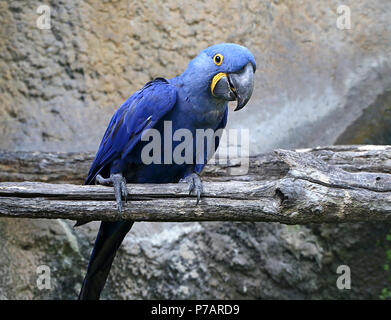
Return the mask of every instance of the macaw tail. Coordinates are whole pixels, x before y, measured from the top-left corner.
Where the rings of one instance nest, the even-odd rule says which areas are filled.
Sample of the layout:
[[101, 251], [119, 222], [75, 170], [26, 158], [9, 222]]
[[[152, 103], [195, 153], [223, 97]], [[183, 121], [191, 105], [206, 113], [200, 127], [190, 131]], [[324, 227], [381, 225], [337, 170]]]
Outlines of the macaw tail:
[[100, 227], [90, 259], [86, 274], [79, 296], [79, 300], [98, 300], [105, 284], [113, 261], [115, 257], [116, 253], [124, 238], [131, 228], [134, 223], [130, 221], [122, 221], [118, 222], [101, 222]]

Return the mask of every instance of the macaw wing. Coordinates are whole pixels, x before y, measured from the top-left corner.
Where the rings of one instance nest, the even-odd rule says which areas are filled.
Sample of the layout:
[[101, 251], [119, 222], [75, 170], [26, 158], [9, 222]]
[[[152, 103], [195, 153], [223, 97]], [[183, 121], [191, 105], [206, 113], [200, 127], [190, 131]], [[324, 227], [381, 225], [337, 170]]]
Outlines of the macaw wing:
[[166, 79], [158, 78], [149, 82], [140, 90], [131, 96], [116, 112], [112, 118], [105, 133], [86, 180], [84, 184], [91, 184], [94, 180], [97, 174], [101, 172], [106, 166], [117, 159], [126, 157], [140, 140], [143, 131], [154, 127], [158, 121], [164, 117], [175, 105], [177, 93], [176, 88], [170, 84]]

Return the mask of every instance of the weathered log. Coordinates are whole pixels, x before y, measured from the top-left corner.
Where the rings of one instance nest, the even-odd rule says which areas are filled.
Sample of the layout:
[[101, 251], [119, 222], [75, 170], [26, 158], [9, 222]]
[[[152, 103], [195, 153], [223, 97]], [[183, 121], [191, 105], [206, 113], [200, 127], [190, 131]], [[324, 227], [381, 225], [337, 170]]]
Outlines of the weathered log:
[[0, 181], [33, 181], [59, 183], [69, 183], [82, 184], [87, 175], [90, 166], [94, 158], [94, 154], [90, 153], [67, 153], [45, 152], [32, 152], [14, 151], [0, 150]]
[[[87, 175], [90, 166], [95, 155], [94, 153], [67, 153], [45, 152], [29, 152], [0, 150], [0, 182], [7, 181], [34, 181], [39, 182], [62, 183], [82, 184]], [[363, 145], [361, 146], [334, 146], [297, 150], [299, 153], [311, 154], [327, 163], [338, 167], [350, 172], [357, 172], [361, 171], [391, 173], [391, 146], [381, 146]], [[207, 165], [203, 174], [205, 179], [214, 181], [249, 180], [267, 180], [281, 178], [288, 172], [289, 167], [271, 152], [249, 158], [249, 172], [243, 175], [230, 175], [230, 169], [237, 167], [242, 159], [232, 159], [226, 164]]]
[[[223, 171], [236, 164], [208, 166], [206, 174], [207, 180], [215, 180], [204, 183], [205, 194], [197, 207], [194, 197], [188, 195], [186, 183], [153, 185], [146, 184], [128, 185], [129, 197], [121, 218], [125, 220], [146, 221], [266, 221], [296, 224], [333, 222], [376, 221], [391, 221], [391, 146], [346, 146], [294, 151], [277, 150], [269, 154], [251, 158], [249, 173], [244, 176], [223, 176]], [[2, 182], [0, 186], [0, 216], [10, 217], [83, 219], [98, 220], [118, 220], [112, 187], [87, 186], [64, 184], [50, 184], [39, 182]], [[44, 170], [45, 166], [36, 171], [30, 170], [29, 178], [38, 174], [40, 169], [49, 182], [54, 177], [63, 179], [72, 173], [72, 169], [64, 154], [57, 154], [46, 163], [46, 168], [53, 168], [53, 175]], [[92, 159], [91, 155], [83, 157], [79, 155], [70, 161], [75, 165], [74, 160], [87, 163]], [[34, 156], [24, 157], [29, 164], [23, 168], [33, 168]], [[64, 161], [67, 174], [61, 175], [61, 161]], [[5, 167], [1, 166], [0, 176], [4, 177]], [[45, 159], [36, 153], [35, 158]], [[81, 176], [74, 166], [74, 172]]]

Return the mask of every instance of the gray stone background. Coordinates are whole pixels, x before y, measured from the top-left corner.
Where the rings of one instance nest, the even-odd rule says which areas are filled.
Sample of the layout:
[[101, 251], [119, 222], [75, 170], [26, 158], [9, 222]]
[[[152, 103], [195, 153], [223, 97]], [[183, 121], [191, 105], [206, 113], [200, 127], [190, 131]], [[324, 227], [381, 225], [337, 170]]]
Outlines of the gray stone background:
[[[246, 46], [254, 53], [258, 66], [253, 98], [244, 110], [229, 115], [229, 128], [250, 128], [251, 153], [256, 154], [276, 148], [302, 148], [339, 143], [391, 144], [391, 2], [387, 0], [344, 0], [351, 10], [351, 30], [339, 30], [336, 25], [338, 1], [285, 0], [246, 0], [177, 2], [149, 0], [145, 1], [0, 1], [0, 148], [14, 150], [95, 151], [114, 111], [129, 96], [155, 76], [172, 77], [182, 72], [193, 57], [207, 46], [221, 42], [235, 42]], [[378, 298], [383, 288], [391, 287], [390, 275], [383, 268], [390, 243], [385, 240], [391, 226], [377, 223], [304, 226], [289, 226], [270, 223], [137, 223], [125, 240], [114, 263], [103, 297], [109, 299], [177, 298], [326, 299]], [[0, 219], [0, 299], [75, 299], [79, 290], [98, 225], [94, 223], [73, 230], [71, 222], [63, 220], [4, 219]], [[352, 290], [336, 289], [337, 265], [348, 264], [352, 272]], [[51, 268], [52, 290], [38, 290], [36, 267], [45, 264]], [[37, 9], [42, 3], [51, 7], [51, 30], [41, 30], [36, 27]]]

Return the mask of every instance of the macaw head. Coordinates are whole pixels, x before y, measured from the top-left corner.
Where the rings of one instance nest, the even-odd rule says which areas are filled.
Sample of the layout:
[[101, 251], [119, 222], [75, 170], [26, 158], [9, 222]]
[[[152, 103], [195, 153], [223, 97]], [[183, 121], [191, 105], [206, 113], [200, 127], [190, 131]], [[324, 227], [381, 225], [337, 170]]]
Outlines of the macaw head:
[[237, 105], [235, 111], [242, 109], [247, 103], [252, 95], [254, 83], [254, 73], [256, 69], [256, 64], [253, 54], [246, 48], [237, 44], [227, 43], [222, 43], [210, 47], [204, 50], [190, 62], [187, 69], [184, 73], [189, 84], [196, 90], [197, 94], [205, 95], [209, 98], [220, 102], [233, 101], [237, 100]]

